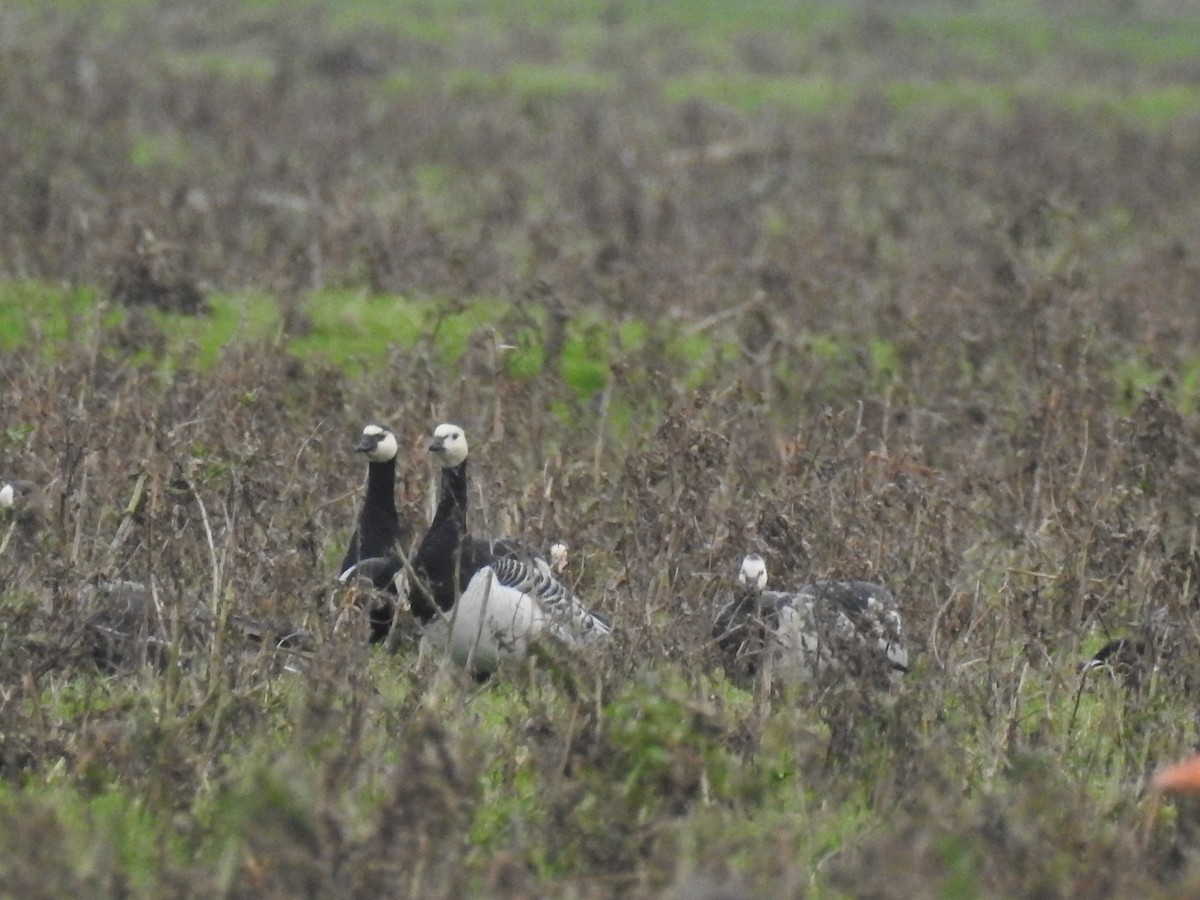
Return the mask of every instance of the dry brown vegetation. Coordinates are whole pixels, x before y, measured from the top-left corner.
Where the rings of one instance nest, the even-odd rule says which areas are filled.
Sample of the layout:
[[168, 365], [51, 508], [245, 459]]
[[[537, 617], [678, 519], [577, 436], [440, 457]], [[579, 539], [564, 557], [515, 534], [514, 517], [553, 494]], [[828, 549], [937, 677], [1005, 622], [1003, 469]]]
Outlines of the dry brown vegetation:
[[[541, 92], [457, 77], [462, 67], [564, 59], [552, 28], [512, 29], [462, 48], [386, 27], [335, 28], [317, 6], [296, 14], [170, 3], [135, 8], [116, 26], [98, 12], [5, 10], [0, 83], [0, 268], [7, 280], [85, 285], [124, 313], [72, 318], [69, 344], [46, 347], [20, 334], [0, 361], [0, 474], [43, 486], [38, 517], [4, 519], [0, 560], [0, 885], [9, 896], [991, 896], [1194, 896], [1195, 811], [1146, 796], [1146, 775], [1196, 742], [1199, 426], [1196, 417], [1200, 130], [1193, 119], [1153, 129], [1025, 98], [1009, 110], [899, 108], [871, 90], [816, 113], [663, 99], [651, 86], [696, 64], [684, 35], [606, 19], [598, 57], [615, 82], [604, 91]], [[411, 442], [398, 491], [410, 522], [426, 522], [432, 471], [419, 442], [438, 421], [457, 420], [473, 438], [476, 529], [570, 542], [572, 583], [619, 627], [596, 658], [547, 657], [482, 687], [417, 656], [411, 641], [391, 657], [332, 627], [325, 607], [363, 473], [352, 443], [368, 420], [384, 420]], [[894, 589], [906, 612], [914, 671], [890, 694], [833, 680], [808, 690], [731, 685], [709, 643], [710, 621], [747, 549], [763, 552], [780, 586], [817, 575], [874, 577]], [[333, 287], [437, 298], [449, 309], [484, 296], [517, 302], [452, 365], [426, 343], [373, 360], [361, 376], [283, 347]], [[96, 627], [80, 586], [116, 576], [155, 583], [167, 658], [96, 665]], [[229, 343], [214, 366], [165, 352], [167, 333], [194, 328], [212, 291], [267, 290], [284, 310], [279, 340]], [[318, 646], [302, 673], [286, 671], [287, 654], [249, 654], [230, 630], [188, 626], [193, 606], [306, 625]], [[641, 324], [646, 340], [629, 347], [600, 330], [596, 355], [609, 366], [606, 388], [588, 397], [558, 371], [565, 339], [596, 321]], [[1106, 640], [1155, 622], [1147, 653], [1130, 677], [1079, 676], [1078, 663]], [[903, 72], [904, 44], [879, 13], [861, 13], [851, 39]], [[536, 378], [511, 371], [497, 345], [516, 327], [538, 334], [547, 365]], [[781, 44], [762, 34], [737, 42], [739, 67], [792, 70]]]

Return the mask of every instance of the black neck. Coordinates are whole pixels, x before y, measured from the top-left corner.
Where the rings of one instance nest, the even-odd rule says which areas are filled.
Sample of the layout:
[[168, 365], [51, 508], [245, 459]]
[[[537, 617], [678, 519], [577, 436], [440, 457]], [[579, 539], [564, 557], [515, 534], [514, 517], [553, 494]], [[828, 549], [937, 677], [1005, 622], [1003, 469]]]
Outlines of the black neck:
[[394, 458], [384, 462], [371, 462], [368, 467], [368, 474], [365, 504], [373, 509], [390, 514], [392, 518], [396, 517], [395, 491], [396, 459]]
[[456, 466], [443, 468], [439, 494], [439, 501], [434, 520], [434, 525], [440, 521], [452, 523], [460, 535], [466, 535], [466, 517], [468, 498], [467, 464], [465, 460]]
[[394, 458], [386, 462], [371, 462], [368, 467], [367, 489], [350, 545], [342, 564], [342, 572], [364, 559], [393, 555], [399, 546], [407, 545], [408, 537], [398, 515], [395, 500], [395, 480], [396, 462]]
[[433, 520], [416, 556], [417, 583], [409, 598], [414, 614], [424, 622], [436, 615], [438, 609], [448, 612], [476, 569], [473, 563], [467, 526], [467, 505], [468, 491], [467, 464], [464, 460], [458, 466], [443, 468], [438, 503]]

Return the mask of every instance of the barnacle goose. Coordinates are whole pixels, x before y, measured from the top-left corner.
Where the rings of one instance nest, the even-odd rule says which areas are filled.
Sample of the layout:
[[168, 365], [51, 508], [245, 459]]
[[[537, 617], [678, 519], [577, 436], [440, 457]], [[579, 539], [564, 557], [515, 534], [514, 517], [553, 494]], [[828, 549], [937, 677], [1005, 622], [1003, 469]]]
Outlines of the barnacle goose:
[[8, 549], [14, 535], [19, 539], [15, 547], [17, 553], [25, 553], [31, 546], [42, 522], [42, 496], [37, 486], [31, 482], [22, 480], [13, 480], [0, 483], [0, 522], [7, 522], [7, 527], [0, 534], [0, 554]]
[[[203, 602], [188, 603], [180, 611], [180, 631], [176, 633], [158, 601], [152, 584], [126, 579], [111, 579], [87, 584], [77, 593], [78, 610], [84, 629], [84, 647], [95, 663], [109, 672], [139, 660], [160, 664], [166, 661], [169, 646], [177, 637], [192, 648], [207, 646], [215, 634], [218, 621], [212, 610]], [[285, 653], [290, 670], [315, 649], [316, 639], [310, 631], [290, 625], [232, 613], [224, 619], [225, 631], [241, 641], [231, 646], [239, 650], [256, 652], [268, 646]]]
[[745, 556], [738, 577], [739, 586], [735, 598], [718, 612], [713, 629], [714, 638], [728, 657], [749, 664], [750, 672], [756, 671], [757, 654], [773, 652], [777, 673], [798, 682], [808, 682], [824, 671], [839, 670], [857, 674], [874, 666], [889, 673], [907, 671], [908, 659], [901, 619], [892, 593], [880, 585], [861, 581], [815, 581], [792, 593], [765, 590], [767, 575], [765, 562], [758, 553]]
[[36, 485], [31, 482], [23, 480], [11, 480], [0, 483], [0, 511], [22, 522], [32, 522], [40, 516], [42, 502], [41, 494]]
[[398, 442], [393, 432], [384, 426], [372, 423], [365, 426], [354, 451], [365, 454], [368, 461], [367, 485], [364, 500], [346, 553], [343, 559], [338, 580], [346, 585], [365, 579], [377, 590], [387, 595], [387, 599], [376, 598], [368, 612], [371, 643], [378, 643], [386, 639], [392, 626], [399, 589], [395, 581], [403, 568], [401, 553], [407, 550], [411, 536], [400, 520], [395, 501], [395, 482]]
[[1141, 663], [1150, 647], [1150, 639], [1145, 636], [1126, 636], [1112, 639], [1105, 644], [1091, 657], [1080, 665], [1080, 670], [1084, 672], [1097, 669], [1108, 668], [1121, 674], [1131, 674]]
[[1179, 651], [1178, 636], [1168, 621], [1168, 610], [1164, 607], [1158, 607], [1151, 612], [1144, 625], [1129, 634], [1111, 639], [1078, 667], [1083, 674], [1095, 670], [1105, 670], [1123, 679], [1130, 688], [1137, 688], [1142, 680], [1176, 655]]
[[440, 461], [442, 471], [438, 505], [432, 522], [414, 557], [414, 578], [408, 594], [411, 609], [422, 625], [428, 643], [449, 647], [451, 658], [479, 675], [493, 671], [504, 658], [522, 658], [530, 641], [545, 632], [571, 646], [591, 643], [611, 633], [611, 627], [604, 619], [588, 610], [574, 594], [553, 576], [553, 563], [565, 563], [565, 546], [551, 554], [552, 560], [525, 559], [515, 542], [473, 540], [467, 530], [468, 479], [467, 474], [468, 445], [462, 428], [445, 423], [436, 428], [428, 450]]

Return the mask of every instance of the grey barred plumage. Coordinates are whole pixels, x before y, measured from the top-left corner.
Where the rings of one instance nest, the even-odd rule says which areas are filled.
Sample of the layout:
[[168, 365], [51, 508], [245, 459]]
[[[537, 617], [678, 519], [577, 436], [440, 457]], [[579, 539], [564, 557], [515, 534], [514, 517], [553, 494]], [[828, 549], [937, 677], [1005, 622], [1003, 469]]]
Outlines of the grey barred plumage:
[[737, 596], [717, 613], [712, 634], [728, 657], [756, 672], [763, 653], [773, 654], [778, 671], [784, 678], [805, 682], [828, 670], [845, 670], [856, 673], [873, 667], [890, 673], [907, 671], [908, 655], [900, 614], [894, 597], [885, 587], [871, 582], [824, 580], [806, 584], [794, 592], [768, 591], [766, 564], [759, 554], [747, 554], [739, 571]]
[[611, 625], [602, 617], [592, 611], [546, 568], [531, 566], [514, 558], [496, 557], [490, 564], [493, 575], [500, 586], [529, 595], [548, 614], [547, 625], [555, 636], [570, 643], [589, 643], [611, 633]]
[[42, 499], [41, 492], [33, 482], [20, 479], [15, 479], [0, 483], [0, 512], [23, 523], [32, 523], [40, 519], [42, 511]]
[[[168, 660], [172, 644], [178, 642], [193, 649], [209, 646], [219, 623], [218, 618], [207, 604], [200, 601], [181, 604], [165, 617], [161, 602], [156, 596], [155, 584], [126, 579], [113, 579], [89, 583], [79, 590], [77, 611], [86, 625], [83, 643], [95, 663], [103, 669], [112, 670], [142, 663], [161, 665]], [[302, 667], [316, 646], [316, 637], [308, 629], [231, 612], [222, 619], [226, 632], [239, 640], [230, 647], [238, 652], [253, 653], [266, 649], [281, 650], [285, 668], [295, 671]]]

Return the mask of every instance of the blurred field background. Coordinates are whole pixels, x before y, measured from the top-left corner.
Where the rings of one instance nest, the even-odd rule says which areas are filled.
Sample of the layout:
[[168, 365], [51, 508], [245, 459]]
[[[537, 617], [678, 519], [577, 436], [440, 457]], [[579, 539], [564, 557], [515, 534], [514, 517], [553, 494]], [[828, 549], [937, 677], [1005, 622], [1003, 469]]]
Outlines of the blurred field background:
[[[0, 9], [0, 472], [42, 486], [40, 513], [0, 520], [0, 887], [7, 896], [270, 897], [1193, 897], [1197, 810], [1148, 793], [1147, 776], [1196, 745], [1200, 337], [1200, 14], [1171, 0], [719, 2], [82, 2], [13, 0]], [[332, 626], [326, 607], [364, 476], [352, 444], [372, 419], [402, 435], [400, 502], [418, 531], [428, 520], [434, 472], [421, 447], [438, 421], [458, 421], [472, 438], [475, 530], [571, 544], [570, 582], [619, 628], [596, 658], [548, 657], [480, 687], [404, 645], [391, 656]], [[906, 612], [914, 671], [891, 693], [835, 678], [807, 687], [747, 685], [725, 675], [708, 633], [746, 551], [762, 552], [779, 587], [819, 576], [876, 578], [895, 590]], [[82, 586], [112, 577], [154, 582], [170, 644], [164, 663], [100, 641]], [[320, 641], [303, 672], [284, 671], [279, 653], [247, 654], [225, 630], [192, 641], [184, 622], [192, 605], [305, 625]], [[1080, 673], [1079, 664], [1113, 636], [1142, 634], [1147, 651], [1126, 670]]]

